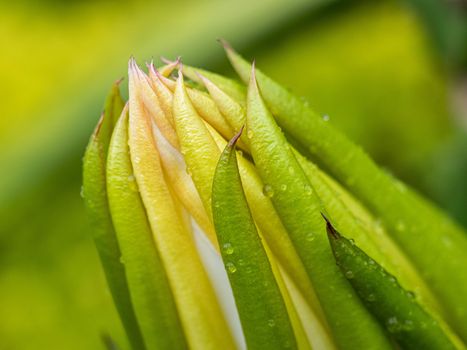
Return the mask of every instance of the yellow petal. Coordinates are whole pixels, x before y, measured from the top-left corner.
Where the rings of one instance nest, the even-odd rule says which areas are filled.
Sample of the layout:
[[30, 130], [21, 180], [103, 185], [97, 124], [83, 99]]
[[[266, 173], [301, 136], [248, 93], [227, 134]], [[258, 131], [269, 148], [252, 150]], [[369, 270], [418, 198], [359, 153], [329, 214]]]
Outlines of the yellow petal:
[[[145, 206], [152, 231], [167, 272], [190, 348], [197, 349], [235, 349], [234, 343], [214, 293], [195, 247], [192, 235], [186, 225], [181, 213], [180, 204], [173, 197], [165, 181], [159, 157], [152, 134], [150, 118], [146, 112], [141, 98], [136, 93], [138, 89], [134, 84], [136, 80], [132, 79], [129, 86], [130, 94], [129, 104], [130, 112], [129, 139], [130, 152], [136, 180]], [[134, 69], [136, 64], [132, 61], [130, 70]]]

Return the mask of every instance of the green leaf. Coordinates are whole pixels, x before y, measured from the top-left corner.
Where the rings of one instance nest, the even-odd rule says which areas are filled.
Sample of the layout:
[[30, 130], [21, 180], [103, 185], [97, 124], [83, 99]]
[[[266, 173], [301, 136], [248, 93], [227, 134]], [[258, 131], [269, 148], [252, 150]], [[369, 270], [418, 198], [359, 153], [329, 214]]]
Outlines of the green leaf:
[[[128, 116], [126, 110], [114, 130], [109, 152], [107, 174], [107, 182], [109, 201], [112, 216], [122, 253], [121, 258], [124, 265], [134, 308], [147, 349], [180, 349], [187, 348], [185, 338], [167, 276], [156, 247], [143, 204], [139, 195], [129, 154], [128, 139]], [[134, 349], [142, 349], [142, 345]]]
[[334, 260], [328, 246], [326, 235], [320, 214], [321, 206], [317, 197], [309, 190], [310, 184], [271, 115], [260, 96], [253, 74], [248, 88], [247, 111], [247, 135], [250, 139], [251, 151], [257, 167], [265, 186], [269, 186], [270, 196], [277, 211], [307, 271], [323, 308], [337, 345], [347, 349], [389, 349], [390, 345], [382, 330], [373, 320], [371, 316], [360, 302], [350, 286], [335, 265]]
[[112, 130], [116, 119], [120, 114], [123, 107], [123, 102], [116, 82], [112, 87], [105, 104], [105, 109], [91, 137], [83, 159], [83, 194], [88, 216], [91, 223], [94, 240], [112, 297], [130, 342], [134, 349], [144, 349], [143, 341], [131, 302], [124, 266], [120, 262], [121, 253], [111, 218], [107, 199], [106, 180], [106, 159]]
[[325, 217], [329, 241], [338, 266], [366, 306], [381, 324], [397, 342], [402, 349], [456, 349], [437, 321], [428, 314], [416, 301], [413, 293], [402, 288], [398, 283], [396, 278], [390, 274], [356, 245], [341, 235]]
[[[258, 70], [257, 76], [265, 101], [281, 127], [311, 153], [319, 159], [341, 183], [345, 184], [384, 224], [391, 235], [412, 261], [423, 278], [437, 296], [445, 309], [451, 326], [466, 340], [467, 336], [467, 299], [467, 274], [458, 272], [467, 270], [467, 234], [434, 206], [379, 168], [362, 149], [354, 144], [325, 121], [298, 98]], [[249, 71], [249, 63], [227, 46], [227, 54], [234, 67], [244, 81], [248, 81]]]
[[271, 349], [298, 348], [285, 304], [275, 278], [269, 261], [260, 239], [246, 201], [239, 174], [234, 144], [240, 135], [240, 132], [226, 147], [219, 160], [214, 177], [212, 194], [213, 212], [213, 218], [222, 256], [234, 295], [247, 345], [249, 349]]

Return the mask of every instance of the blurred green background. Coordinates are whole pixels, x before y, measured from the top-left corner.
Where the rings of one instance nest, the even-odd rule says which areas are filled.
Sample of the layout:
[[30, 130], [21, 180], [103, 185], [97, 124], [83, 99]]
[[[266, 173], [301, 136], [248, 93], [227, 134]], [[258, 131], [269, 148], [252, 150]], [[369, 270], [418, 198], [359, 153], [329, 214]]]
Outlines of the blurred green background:
[[81, 159], [87, 140], [100, 113], [105, 95], [112, 82], [125, 75], [127, 59], [134, 54], [140, 64], [152, 58], [182, 56], [185, 62], [228, 74], [233, 74], [215, 38], [224, 37], [249, 58], [256, 58], [259, 67], [297, 93], [367, 150], [380, 164], [439, 204], [463, 225], [467, 225], [467, 68], [466, 5], [464, 1], [413, 0], [409, 1], [268, 0], [256, 1], [169, 1], [165, 2], [22, 0], [0, 4], [0, 94], [2, 103], [0, 123], [0, 342], [0, 349], [104, 349], [104, 339], [110, 336], [122, 348], [126, 348], [126, 342], [110, 298], [90, 235], [80, 196]]

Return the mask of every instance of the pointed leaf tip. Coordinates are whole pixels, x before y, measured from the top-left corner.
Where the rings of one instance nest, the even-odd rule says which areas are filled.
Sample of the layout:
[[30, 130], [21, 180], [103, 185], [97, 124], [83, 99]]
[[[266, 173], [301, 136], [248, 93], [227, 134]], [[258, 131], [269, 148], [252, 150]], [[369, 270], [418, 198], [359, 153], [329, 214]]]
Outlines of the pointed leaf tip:
[[232, 47], [229, 42], [222, 38], [218, 38], [217, 40], [223, 47], [226, 51], [234, 52], [235, 51]]
[[175, 60], [171, 60], [163, 56], [160, 56], [160, 60], [164, 63], [168, 65], [175, 64], [173, 65], [178, 65], [181, 61], [181, 56], [178, 56]]
[[118, 86], [121, 84], [124, 79], [124, 77], [122, 77], [120, 78], [115, 81], [115, 85]]
[[333, 226], [327, 217], [321, 211], [321, 215], [326, 222], [326, 230], [330, 238], [337, 239], [341, 237], [341, 236], [339, 233]]
[[235, 134], [229, 142], [228, 145], [228, 147], [233, 147], [236, 143], [240, 137], [243, 131], [245, 126], [243, 124], [239, 131]]
[[94, 131], [93, 136], [96, 137], [97, 137], [99, 133], [105, 117], [105, 110], [102, 111], [97, 124]]

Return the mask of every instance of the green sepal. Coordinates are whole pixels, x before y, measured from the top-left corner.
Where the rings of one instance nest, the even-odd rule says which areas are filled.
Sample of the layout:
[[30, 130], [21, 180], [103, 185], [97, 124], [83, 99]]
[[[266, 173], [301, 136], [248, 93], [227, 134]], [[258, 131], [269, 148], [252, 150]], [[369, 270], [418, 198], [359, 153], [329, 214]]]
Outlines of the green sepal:
[[87, 212], [92, 228], [93, 237], [113, 300], [131, 345], [135, 349], [143, 349], [144, 345], [131, 302], [124, 266], [120, 262], [121, 254], [114, 228], [112, 222], [107, 199], [106, 180], [106, 157], [115, 118], [119, 116], [123, 108], [122, 99], [116, 82], [112, 87], [105, 104], [105, 109], [91, 137], [83, 159], [83, 183], [82, 192]]
[[[467, 270], [467, 234], [438, 209], [377, 166], [374, 162], [363, 150], [348, 139], [309, 107], [299, 98], [264, 74], [257, 70], [257, 79], [265, 101], [281, 128], [313, 156], [317, 158], [335, 178], [343, 184], [373, 212], [382, 222], [394, 239], [412, 261], [423, 278], [438, 298], [452, 327], [467, 341], [467, 311], [467, 274], [458, 272]], [[230, 47], [226, 46], [226, 52], [233, 66], [244, 82], [248, 82], [250, 65]]]
[[235, 143], [240, 135], [239, 132], [228, 144], [221, 155], [215, 172], [212, 191], [213, 219], [223, 260], [226, 268], [235, 299], [247, 345], [249, 349], [297, 349], [297, 344], [284, 301], [273, 273], [271, 266], [252, 217], [244, 194], [239, 173], [235, 149]]
[[352, 241], [342, 236], [325, 217], [329, 241], [337, 264], [360, 298], [367, 308], [395, 340], [402, 349], [457, 349], [437, 321], [428, 314], [416, 301], [413, 293], [402, 288], [395, 277], [389, 273], [363, 251]]
[[145, 344], [147, 349], [186, 349], [187, 345], [165, 269], [159, 256], [148, 221], [145, 209], [140, 197], [137, 184], [134, 176], [129, 152], [128, 139], [128, 115], [125, 110], [115, 128], [110, 145], [107, 166], [107, 184], [110, 210], [121, 250], [121, 260], [125, 269], [132, 302]]

